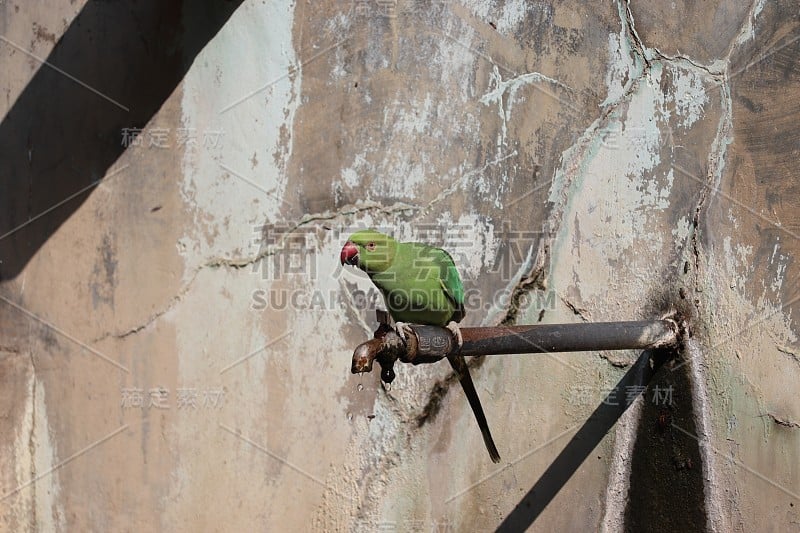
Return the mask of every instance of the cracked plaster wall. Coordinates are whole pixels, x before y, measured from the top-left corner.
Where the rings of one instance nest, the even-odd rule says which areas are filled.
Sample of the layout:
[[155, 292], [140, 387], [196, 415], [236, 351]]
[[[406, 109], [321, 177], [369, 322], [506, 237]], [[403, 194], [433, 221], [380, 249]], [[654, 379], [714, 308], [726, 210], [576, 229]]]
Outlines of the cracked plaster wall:
[[[347, 296], [370, 287], [368, 280], [338, 266], [338, 251], [350, 229], [369, 226], [391, 228], [400, 238], [430, 240], [453, 251], [473, 300], [466, 325], [653, 318], [677, 305], [691, 314], [690, 371], [701, 435], [709, 528], [719, 531], [798, 528], [800, 412], [795, 392], [800, 372], [796, 332], [798, 198], [793, 174], [798, 148], [798, 17], [791, 2], [602, 2], [590, 7], [580, 2], [401, 2], [387, 13], [378, 4], [245, 2], [195, 60], [186, 77], [144, 130], [169, 129], [172, 147], [134, 146], [125, 151], [105, 180], [0, 293], [2, 404], [0, 522], [7, 529], [358, 530], [444, 525], [458, 531], [493, 529], [532, 486], [637, 353], [488, 358], [472, 371], [504, 463], [496, 468], [488, 460], [471, 413], [458, 389], [433, 404], [430, 394], [449, 390], [445, 365], [402, 368], [388, 392], [373, 375], [349, 376], [351, 350], [374, 329], [372, 306]], [[535, 522], [540, 530], [619, 529], [626, 498], [626, 475], [640, 404], [634, 405]], [[43, 58], [81, 6], [42, 1], [32, 5], [0, 4], [3, 34]], [[39, 66], [34, 59], [6, 46], [1, 51], [7, 109]], [[121, 395], [132, 388], [167, 390], [170, 408], [130, 408]], [[178, 408], [180, 389], [225, 391], [221, 404]], [[177, 144], [179, 128], [222, 133], [218, 143]]]

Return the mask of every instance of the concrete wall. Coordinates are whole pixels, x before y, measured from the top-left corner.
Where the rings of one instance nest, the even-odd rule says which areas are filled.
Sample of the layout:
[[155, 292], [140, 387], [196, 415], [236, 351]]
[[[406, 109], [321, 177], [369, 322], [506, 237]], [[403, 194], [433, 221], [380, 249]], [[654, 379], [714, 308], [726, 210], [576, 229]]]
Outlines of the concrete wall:
[[[338, 265], [338, 253], [350, 230], [373, 226], [445, 247], [453, 253], [470, 296], [465, 325], [640, 319], [680, 312], [691, 328], [681, 358], [666, 370], [672, 396], [691, 414], [685, 422], [665, 399], [655, 404], [672, 419], [652, 441], [663, 449], [672, 481], [657, 485], [652, 500], [687, 501], [712, 531], [800, 529], [800, 358], [797, 347], [798, 197], [794, 173], [798, 151], [800, 20], [793, 2], [597, 2], [465, 1], [184, 3], [64, 2], [0, 2], [0, 64], [4, 73], [0, 141], [4, 168], [0, 244], [0, 524], [3, 530], [197, 530], [474, 531], [495, 529], [529, 491], [639, 355], [633, 352], [489, 358], [474, 362], [472, 373], [504, 463], [491, 464], [471, 413], [446, 364], [400, 367], [390, 388], [377, 375], [350, 376], [351, 350], [373, 333], [376, 298], [368, 279]], [[541, 513], [515, 522], [541, 531], [621, 530], [631, 519], [634, 444], [655, 425], [650, 389], [632, 405]], [[669, 531], [674, 511], [648, 526]], [[683, 494], [684, 481], [703, 489]]]

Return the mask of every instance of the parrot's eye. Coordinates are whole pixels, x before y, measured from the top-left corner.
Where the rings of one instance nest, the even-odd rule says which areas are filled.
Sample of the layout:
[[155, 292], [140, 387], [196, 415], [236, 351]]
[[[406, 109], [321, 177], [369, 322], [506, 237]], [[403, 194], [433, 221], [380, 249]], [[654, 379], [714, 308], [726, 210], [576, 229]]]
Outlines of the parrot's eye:
[[375, 250], [376, 246], [375, 242], [370, 242], [366, 244], [366, 249], [371, 252]]

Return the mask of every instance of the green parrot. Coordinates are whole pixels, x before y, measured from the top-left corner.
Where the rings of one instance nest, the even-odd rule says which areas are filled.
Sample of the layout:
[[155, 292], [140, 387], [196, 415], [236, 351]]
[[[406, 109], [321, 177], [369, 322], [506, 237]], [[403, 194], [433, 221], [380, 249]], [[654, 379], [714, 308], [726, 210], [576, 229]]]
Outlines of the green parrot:
[[[420, 243], [400, 242], [385, 234], [372, 230], [363, 230], [352, 234], [341, 250], [340, 263], [355, 266], [366, 272], [382, 294], [389, 311], [396, 324], [396, 332], [403, 340], [411, 332], [408, 323], [448, 327], [454, 334], [460, 347], [463, 342], [457, 323], [465, 316], [463, 286], [452, 257], [444, 250]], [[449, 355], [448, 359], [458, 377], [476, 418], [492, 461], [499, 464], [500, 457], [491, 435], [488, 424], [464, 357], [460, 355]]]

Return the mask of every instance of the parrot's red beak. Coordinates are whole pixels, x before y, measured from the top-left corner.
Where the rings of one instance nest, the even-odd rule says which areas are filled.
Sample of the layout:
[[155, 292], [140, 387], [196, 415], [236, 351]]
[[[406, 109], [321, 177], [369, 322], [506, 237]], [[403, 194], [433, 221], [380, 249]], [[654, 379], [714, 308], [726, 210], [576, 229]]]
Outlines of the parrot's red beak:
[[357, 265], [358, 259], [358, 249], [356, 245], [351, 241], [347, 241], [343, 247], [341, 251], [340, 256], [341, 264]]

